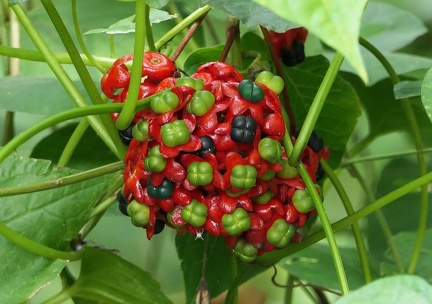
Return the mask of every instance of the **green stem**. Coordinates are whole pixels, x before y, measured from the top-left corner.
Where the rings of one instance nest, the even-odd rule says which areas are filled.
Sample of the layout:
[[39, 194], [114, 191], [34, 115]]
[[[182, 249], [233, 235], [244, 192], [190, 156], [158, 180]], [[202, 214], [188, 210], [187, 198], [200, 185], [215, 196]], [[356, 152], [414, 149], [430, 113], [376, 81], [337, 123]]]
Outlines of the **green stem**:
[[331, 251], [334, 264], [341, 288], [342, 295], [349, 294], [349, 289], [345, 271], [344, 268], [339, 249], [336, 242], [335, 236], [320, 197], [313, 182], [310, 177], [306, 169], [301, 162], [297, 167], [298, 171], [311, 195], [313, 200], [319, 217], [321, 222]]
[[[25, 60], [43, 62], [47, 62], [44, 56], [41, 52], [37, 51], [11, 47], [3, 45], [0, 45], [0, 55], [6, 56], [8, 57], [17, 58]], [[52, 57], [60, 64], [72, 64], [72, 60], [68, 53], [52, 53]], [[113, 58], [93, 56], [94, 59], [99, 62], [99, 64], [105, 68], [105, 69], [111, 67], [115, 60]], [[81, 57], [85, 65], [89, 66], [93, 66], [93, 64], [89, 58], [83, 54], [78, 55]]]
[[156, 52], [156, 48], [155, 46], [153, 33], [150, 21], [150, 12], [151, 8], [147, 5], [146, 9], [145, 22], [146, 29], [147, 44], [150, 51], [155, 52]]
[[288, 161], [291, 166], [296, 166], [298, 163], [302, 153], [307, 144], [323, 106], [337, 75], [344, 58], [338, 51], [334, 57], [330, 64], [329, 68], [326, 73], [320, 86], [310, 107], [300, 132]]
[[3, 128], [2, 141], [1, 145], [3, 146], [7, 144], [14, 136], [14, 121], [15, 113], [7, 110], [4, 120]]
[[[393, 235], [388, 222], [383, 213], [382, 210], [377, 210], [374, 214], [383, 233], [386, 240], [391, 253], [392, 254], [397, 267], [400, 273], [404, 273], [404, 267], [402, 259], [394, 240]], [[368, 203], [375, 201], [375, 198], [370, 187], [366, 181], [360, 173], [356, 166], [351, 166], [350, 169], [356, 177], [360, 184], [362, 188], [365, 192]]]
[[[178, 17], [174, 19], [174, 20], [177, 25], [181, 23], [183, 21], [181, 16], [182, 16], [181, 12], [179, 11], [175, 2], [176, 1], [169, 1], [168, 6], [168, 8], [171, 14], [175, 15], [179, 16]], [[190, 41], [190, 45], [192, 48], [193, 49], [198, 49], [199, 47], [198, 43], [197, 43], [193, 37], [191, 37]], [[189, 26], [188, 24], [186, 27]], [[192, 22], [191, 23], [192, 25]]]
[[[14, 5], [12, 8], [35, 45], [42, 54], [46, 62], [49, 66], [72, 99], [75, 104], [79, 107], [87, 106], [88, 104], [73, 82], [56, 59], [38, 32], [29, 19], [20, 5]], [[120, 158], [120, 154], [107, 131], [101, 121], [95, 117], [89, 117], [89, 123], [105, 143], [113, 152], [117, 156]]]
[[72, 12], [74, 27], [78, 42], [81, 48], [86, 56], [91, 62], [100, 72], [105, 73], [106, 69], [96, 60], [87, 48], [84, 42], [82, 34], [80, 28], [78, 20], [77, 9], [76, 0], [72, 0], [71, 3], [72, 8]]
[[[348, 216], [336, 222], [331, 226], [333, 231], [336, 232], [346, 228], [355, 222], [369, 215], [396, 200], [408, 194], [422, 186], [432, 182], [432, 172], [430, 172], [425, 175], [416, 179], [393, 191], [376, 200], [376, 201], [362, 208]], [[301, 242], [300, 243], [292, 244], [285, 248], [265, 254], [257, 258], [258, 262], [273, 264], [283, 258], [310, 246], [325, 238], [326, 234], [323, 229], [322, 229], [310, 235]]]
[[148, 6], [146, 4], [145, 0], [136, 0], [135, 34], [134, 53], [133, 61], [131, 71], [131, 75], [128, 94], [125, 101], [125, 105], [119, 115], [116, 122], [116, 126], [119, 130], [123, 130], [127, 129], [133, 120], [137, 98], [138, 100], [139, 91], [142, 75], [143, 57], [145, 45], [146, 25], [146, 18]]
[[63, 177], [36, 183], [31, 184], [5, 188], [0, 188], [0, 197], [10, 196], [36, 192], [56, 188], [67, 186], [71, 184], [76, 183], [108, 174], [124, 169], [124, 165], [122, 161], [119, 161], [114, 163], [71, 175]]
[[292, 286], [294, 285], [295, 277], [291, 275], [288, 272], [287, 281], [287, 285], [284, 296], [284, 303], [287, 304], [292, 304], [293, 302], [293, 288]]
[[178, 34], [191, 24], [195, 22], [198, 19], [204, 14], [211, 10], [211, 8], [209, 5], [205, 5], [192, 13], [187, 17], [180, 22], [169, 31], [155, 43], [155, 48], [158, 50], [163, 46], [170, 41]]
[[[109, 104], [88, 106], [80, 108], [77, 108], [62, 112], [47, 118], [34, 126], [22, 132], [15, 137], [5, 146], [0, 149], [0, 164], [8, 156], [19, 146], [40, 132], [54, 125], [68, 120], [85, 116], [117, 112], [121, 110], [124, 104], [120, 103], [116, 103], [114, 104]], [[147, 108], [152, 98], [158, 95], [153, 95], [140, 101], [137, 105], [137, 111]]]
[[111, 206], [117, 202], [117, 198], [116, 196], [112, 196], [110, 197], [99, 204], [93, 209], [89, 217], [89, 219], [91, 219], [97, 216], [101, 215]]
[[63, 150], [63, 151], [59, 159], [57, 166], [61, 167], [65, 167], [69, 161], [79, 142], [86, 131], [89, 125], [87, 119], [82, 119], [79, 123], [78, 125], [69, 139], [67, 144]]
[[48, 299], [41, 303], [44, 304], [62, 304], [64, 303], [72, 297], [72, 295], [71, 291], [73, 288], [73, 286], [67, 289], [64, 289], [59, 293]]
[[34, 254], [51, 259], [57, 259], [68, 260], [72, 261], [80, 259], [82, 253], [76, 251], [70, 252], [62, 251], [48, 247], [32, 240], [24, 236], [8, 227], [5, 223], [0, 221], [0, 234], [8, 240], [16, 245], [21, 247]]
[[[423, 242], [427, 226], [428, 208], [428, 194], [427, 185], [421, 186], [421, 191], [420, 214], [416, 239], [412, 256], [408, 269], [408, 273], [414, 273], [419, 260], [422, 249]], [[406, 116], [411, 132], [414, 138], [414, 143], [417, 150], [423, 149], [423, 144], [413, 108], [408, 98], [405, 98], [401, 100], [402, 107]], [[387, 59], [382, 53], [366, 40], [360, 37], [360, 44], [375, 56], [380, 62], [386, 70], [389, 75], [393, 85], [400, 83], [400, 78]], [[420, 176], [424, 176], [427, 172], [426, 162], [423, 154], [418, 153], [417, 156], [418, 167]]]
[[362, 157], [351, 158], [343, 161], [343, 162], [340, 167], [345, 167], [356, 164], [364, 162], [369, 162], [383, 160], [392, 159], [415, 155], [419, 153], [426, 154], [432, 153], [432, 148], [423, 148], [425, 149], [400, 152], [391, 153], [379, 155], [369, 155]]
[[[364, 277], [366, 283], [372, 282], [372, 277], [370, 268], [368, 260], [368, 256], [367, 251], [361, 230], [357, 222], [352, 225], [352, 228], [357, 248]], [[337, 192], [341, 200], [348, 215], [354, 213], [354, 209], [352, 205], [351, 201], [344, 188], [342, 184], [338, 178], [335, 173], [325, 160], [321, 160], [321, 164], [326, 174], [329, 178]]]
[[[93, 104], [102, 104], [104, 103], [95, 84], [92, 79], [89, 72], [86, 67], [80, 56], [77, 48], [62, 19], [51, 0], [41, 0], [41, 2], [49, 16], [62, 42], [70, 56], [77, 72], [83, 84], [85, 89]], [[103, 141], [108, 141], [114, 144], [116, 151], [115, 155], [121, 159], [126, 152], [126, 148], [122, 143], [119, 137], [113, 121], [109, 115], [99, 115], [105, 130], [104, 131], [108, 133], [108, 137]], [[95, 130], [98, 135], [99, 133]]]

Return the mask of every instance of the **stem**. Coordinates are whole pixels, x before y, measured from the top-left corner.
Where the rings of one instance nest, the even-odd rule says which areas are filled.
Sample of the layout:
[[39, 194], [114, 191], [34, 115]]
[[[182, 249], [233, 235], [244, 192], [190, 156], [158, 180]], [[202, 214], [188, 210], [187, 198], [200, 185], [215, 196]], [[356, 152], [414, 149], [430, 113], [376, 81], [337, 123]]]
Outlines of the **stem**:
[[14, 136], [15, 132], [14, 131], [14, 121], [15, 113], [10, 111], [6, 111], [6, 113], [3, 126], [2, 143], [0, 144], [3, 146], [7, 144]]
[[147, 28], [146, 34], [147, 40], [147, 44], [149, 48], [150, 51], [155, 52], [156, 52], [156, 46], [155, 48], [153, 33], [150, 21], [150, 12], [151, 8], [147, 5], [146, 6], [145, 24], [146, 30]]
[[[348, 216], [336, 222], [331, 226], [333, 231], [336, 232], [346, 228], [355, 222], [367, 216], [380, 209], [403, 196], [408, 194], [422, 186], [431, 182], [432, 182], [432, 172], [430, 172], [425, 175], [418, 178], [385, 195], [374, 202], [362, 208]], [[326, 235], [323, 229], [322, 229], [310, 235], [301, 242], [300, 243], [292, 244], [285, 248], [265, 254], [257, 258], [257, 262], [267, 263], [275, 263], [283, 258], [310, 246], [325, 238]]]
[[16, 245], [21, 247], [34, 254], [51, 259], [57, 259], [68, 260], [72, 261], [80, 259], [81, 255], [81, 252], [75, 251], [70, 252], [62, 251], [48, 247], [32, 240], [24, 236], [8, 227], [5, 223], [0, 221], [0, 234], [8, 240]]
[[[15, 48], [3, 45], [0, 45], [0, 55], [32, 61], [46, 62], [44, 55], [40, 51], [28, 50], [19, 48]], [[60, 64], [72, 64], [72, 60], [68, 53], [52, 53], [52, 57]], [[105, 57], [93, 56], [93, 58], [99, 62], [99, 64], [105, 68], [109, 68], [114, 62], [116, 60], [111, 58]], [[93, 66], [93, 63], [83, 54], [78, 55], [81, 57], [85, 65]]]
[[57, 166], [61, 167], [65, 167], [69, 161], [79, 142], [86, 131], [89, 125], [88, 124], [88, 120], [86, 119], [82, 119], [79, 123], [78, 125], [69, 139], [67, 144], [63, 150], [63, 151], [58, 162]]
[[76, 1], [77, 0], [72, 0], [71, 3], [72, 8], [72, 12], [74, 27], [78, 42], [85, 55], [100, 72], [105, 73], [106, 69], [94, 58], [87, 48], [84, 42], [82, 34], [80, 28], [78, 20]]
[[292, 285], [294, 285], [295, 277], [291, 275], [288, 272], [287, 281], [287, 285], [284, 296], [284, 303], [287, 304], [292, 304], [293, 302], [293, 289]]
[[146, 12], [148, 8], [145, 0], [136, 0], [135, 34], [134, 53], [133, 61], [131, 71], [131, 75], [128, 93], [125, 101], [125, 105], [119, 115], [115, 124], [119, 130], [123, 130], [127, 129], [133, 120], [137, 99], [138, 99], [139, 91], [142, 75], [143, 58], [145, 45], [146, 25], [146, 16], [148, 17]]
[[[427, 226], [428, 208], [428, 192], [427, 185], [421, 186], [421, 191], [420, 214], [416, 239], [412, 256], [408, 269], [408, 273], [414, 273], [419, 260], [422, 249], [423, 242]], [[423, 149], [423, 144], [414, 112], [409, 99], [405, 98], [400, 101], [408, 122], [409, 127], [414, 138], [414, 143], [417, 151]], [[387, 59], [382, 53], [366, 40], [360, 37], [360, 44], [364, 47], [376, 57], [387, 71], [394, 86], [400, 82], [400, 78]], [[417, 157], [419, 172], [420, 176], [424, 176], [427, 172], [426, 162], [423, 154], [419, 153], [418, 152]]]
[[[85, 116], [108, 113], [117, 112], [121, 110], [124, 104], [120, 103], [116, 103], [114, 104], [110, 104], [87, 106], [82, 108], [78, 108], [65, 111], [47, 118], [34, 126], [22, 132], [15, 137], [5, 146], [0, 149], [0, 163], [19, 146], [38, 133], [54, 125], [68, 120]], [[158, 95], [153, 95], [140, 101], [137, 105], [137, 111], [147, 108], [152, 98]]]
[[239, 43], [240, 45], [239, 28], [239, 19], [229, 16], [228, 16], [226, 20], [226, 32], [227, 36], [223, 51], [219, 59], [220, 62], [225, 62], [231, 49], [234, 44], [237, 44], [233, 48], [233, 53], [230, 57], [228, 61], [230, 64], [238, 70], [241, 69], [241, 55], [240, 48]]
[[332, 85], [337, 75], [344, 58], [338, 51], [334, 57], [330, 64], [329, 68], [326, 73], [311, 105], [299, 134], [295, 143], [293, 151], [289, 157], [288, 161], [291, 166], [296, 166], [303, 151], [310, 137], [325, 101], [330, 91]]
[[[269, 49], [273, 63], [274, 63], [277, 75], [283, 79], [285, 79], [280, 59], [278, 57], [271, 41], [270, 35], [267, 29], [261, 26], [261, 30], [264, 36], [265, 41]], [[292, 134], [297, 134], [297, 129], [294, 115], [291, 106], [288, 92], [286, 84], [282, 91], [283, 102], [283, 106], [287, 112], [289, 120], [285, 120], [289, 129]]]
[[365, 162], [369, 162], [383, 160], [389, 159], [400, 158], [406, 156], [411, 156], [420, 153], [426, 154], [427, 153], [432, 153], [432, 148], [423, 148], [425, 149], [400, 152], [391, 153], [379, 155], [370, 155], [362, 157], [350, 158], [352, 159], [344, 160], [340, 167], [346, 167], [351, 165], [360, 163]]
[[52, 297], [41, 303], [44, 304], [62, 304], [64, 303], [71, 298], [71, 291], [73, 287], [66, 289], [64, 289], [60, 292]]
[[[181, 23], [183, 21], [181, 12], [179, 10], [176, 5], [175, 1], [169, 1], [168, 4], [168, 8], [169, 12], [173, 15], [177, 15], [179, 17], [175, 18], [174, 19], [174, 20], [177, 25]], [[190, 46], [191, 45], [193, 49], [198, 49], [199, 47], [198, 43], [192, 38], [190, 42]]]
[[[62, 19], [51, 0], [41, 0], [41, 2], [49, 16], [59, 36], [71, 58], [75, 68], [83, 84], [85, 89], [93, 104], [102, 104], [104, 103], [97, 88], [79, 54], [78, 50], [71, 37]], [[114, 123], [109, 115], [101, 115], [100, 118], [104, 127], [104, 131], [108, 133], [108, 138], [105, 140], [114, 143], [116, 151], [115, 155], [121, 159], [126, 152], [126, 148], [122, 143], [115, 128]], [[99, 133], [95, 130], [98, 135]]]
[[174, 62], [178, 57], [184, 49], [189, 41], [191, 41], [192, 38], [199, 26], [205, 18], [207, 14], [207, 11], [206, 13], [202, 15], [199, 19], [195, 21], [189, 29], [185, 36], [183, 38], [181, 42], [174, 53], [171, 58]]
[[[72, 99], [76, 106], [81, 107], [87, 106], [88, 104], [73, 82], [53, 55], [51, 51], [43, 40], [42, 38], [25, 13], [20, 5], [14, 5], [12, 8], [35, 45], [42, 54], [44, 59]], [[113, 152], [117, 156], [120, 158], [120, 154], [101, 121], [94, 117], [89, 117], [89, 123], [105, 143]]]
[[[390, 250], [391, 254], [392, 254], [397, 267], [400, 273], [402, 273], [405, 271], [402, 259], [395, 242], [390, 228], [388, 222], [383, 213], [382, 210], [378, 210], [374, 213], [384, 235]], [[366, 181], [360, 173], [356, 166], [351, 166], [350, 168], [353, 173], [356, 177], [365, 193], [368, 200], [368, 202], [372, 202], [376, 200], [369, 186]]]
[[211, 8], [208, 4], [198, 9], [189, 15], [175, 26], [156, 42], [155, 45], [156, 50], [158, 50], [163, 46], [170, 41], [178, 34], [187, 27], [198, 19], [204, 14], [211, 10]]
[[93, 169], [78, 173], [63, 177], [35, 183], [27, 185], [18, 186], [5, 188], [0, 189], [0, 197], [10, 196], [36, 192], [56, 188], [67, 186], [71, 184], [76, 183], [108, 174], [124, 169], [124, 165], [122, 161], [120, 161], [107, 165], [103, 166]]
[[319, 195], [317, 192], [316, 188], [307, 171], [302, 163], [300, 163], [297, 168], [313, 200], [319, 217], [321, 222], [329, 245], [336, 271], [341, 287], [342, 294], [344, 295], [349, 293], [349, 289], [347, 280], [343, 264], [333, 231], [325, 210]]
[[[372, 281], [372, 277], [370, 268], [368, 260], [368, 256], [365, 244], [361, 230], [357, 222], [352, 225], [352, 228], [360, 260], [365, 281], [366, 284]], [[325, 160], [321, 160], [322, 167], [332, 183], [338, 194], [341, 200], [348, 215], [355, 213], [351, 202], [344, 188], [335, 173], [331, 168]]]

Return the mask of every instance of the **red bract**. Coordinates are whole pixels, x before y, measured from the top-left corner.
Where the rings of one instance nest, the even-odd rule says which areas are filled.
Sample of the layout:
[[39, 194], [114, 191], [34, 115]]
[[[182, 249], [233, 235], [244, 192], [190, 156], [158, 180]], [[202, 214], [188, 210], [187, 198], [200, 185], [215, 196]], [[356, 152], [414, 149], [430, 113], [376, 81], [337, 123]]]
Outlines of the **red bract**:
[[[286, 127], [281, 114], [281, 105], [278, 96], [264, 85], [258, 84], [265, 94], [263, 98], [252, 102], [245, 99], [238, 91], [239, 83], [244, 77], [230, 65], [220, 62], [211, 62], [200, 66], [192, 77], [202, 79], [204, 83], [204, 90], [211, 92], [214, 98], [200, 100], [205, 111], [198, 116], [190, 110], [190, 102], [197, 91], [189, 86], [176, 86], [177, 80], [173, 76], [176, 69], [172, 62], [161, 55], [150, 54], [145, 59], [146, 80], [141, 84], [140, 99], [169, 89], [178, 96], [178, 104], [161, 113], [156, 113], [149, 108], [137, 114], [136, 118], [144, 120], [148, 128], [143, 131], [149, 139], [140, 142], [136, 139], [132, 140], [125, 158], [124, 195], [129, 202], [133, 199], [148, 206], [151, 210], [149, 223], [146, 227], [148, 239], [161, 230], [155, 227], [162, 222], [181, 233], [196, 234], [198, 240], [203, 232], [224, 237], [229, 248], [235, 248], [239, 241], [256, 247], [258, 255], [276, 249], [267, 239], [267, 232], [276, 220], [283, 220], [297, 229], [305, 225], [306, 220], [316, 214], [315, 210], [304, 213], [299, 212], [291, 201], [296, 190], [305, 188], [305, 184], [298, 174], [289, 178], [282, 178], [284, 167], [282, 160], [268, 158], [259, 154], [264, 152], [258, 148], [260, 141], [267, 138], [281, 142], [285, 135]], [[127, 58], [123, 58], [109, 71], [121, 71], [123, 76], [109, 85], [109, 77], [104, 75], [104, 83], [115, 102], [124, 102], [127, 92], [127, 72], [122, 65]], [[301, 160], [314, 182], [319, 168], [319, 160], [329, 158], [326, 146], [317, 152], [307, 146]], [[234, 227], [224, 227], [223, 222], [224, 215], [233, 214], [238, 208], [247, 220], [248, 229], [236, 232]], [[175, 133], [167, 139], [165, 132], [164, 138], [169, 146], [164, 143], [161, 132], [163, 125], [181, 122], [182, 128], [178, 132], [188, 133], [184, 141], [176, 142]], [[236, 179], [239, 171], [232, 169], [237, 165], [250, 169], [253, 177], [244, 176], [247, 187], [242, 188]], [[199, 206], [198, 223], [183, 214], [193, 212], [195, 206]], [[281, 157], [286, 161], [288, 157], [283, 146], [277, 146]], [[300, 241], [305, 233], [299, 230], [291, 241]], [[150, 163], [150, 156], [156, 167], [143, 166], [145, 162]], [[201, 184], [196, 182], [201, 176], [206, 181]], [[202, 172], [196, 171], [202, 164], [205, 168]], [[158, 66], [163, 66], [160, 71], [152, 71]], [[113, 92], [120, 89], [124, 90], [118, 94]], [[155, 195], [160, 190], [164, 195]], [[209, 107], [204, 102], [210, 102]]]

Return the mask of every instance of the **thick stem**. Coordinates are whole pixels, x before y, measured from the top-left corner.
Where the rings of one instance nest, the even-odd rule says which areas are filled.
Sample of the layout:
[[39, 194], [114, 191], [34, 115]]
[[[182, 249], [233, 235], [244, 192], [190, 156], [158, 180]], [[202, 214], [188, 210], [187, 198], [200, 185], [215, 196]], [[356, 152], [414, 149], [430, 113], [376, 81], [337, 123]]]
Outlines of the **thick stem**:
[[124, 165], [122, 161], [114, 163], [97, 168], [78, 173], [63, 177], [36, 183], [31, 184], [5, 188], [0, 188], [0, 197], [10, 196], [36, 192], [56, 188], [67, 186], [71, 184], [81, 182], [90, 179], [98, 177], [124, 169]]
[[[372, 277], [370, 267], [368, 260], [368, 256], [367, 251], [364, 240], [359, 224], [357, 222], [352, 225], [352, 228], [355, 240], [364, 277], [366, 283], [372, 282]], [[354, 213], [354, 209], [352, 205], [351, 201], [342, 184], [326, 161], [321, 160], [321, 164], [326, 174], [329, 178], [337, 192], [341, 200], [348, 215]]]
[[120, 130], [124, 130], [128, 128], [132, 121], [134, 116], [136, 104], [138, 97], [142, 74], [143, 59], [145, 46], [146, 24], [146, 20], [148, 6], [146, 4], [145, 0], [136, 0], [135, 38], [132, 67], [128, 93], [125, 101], [125, 105], [119, 115], [116, 122], [116, 127]]
[[301, 156], [314, 129], [317, 120], [320, 114], [322, 108], [338, 73], [340, 67], [344, 58], [338, 51], [332, 60], [328, 69], [320, 86], [310, 107], [302, 127], [295, 143], [293, 151], [289, 157], [288, 161], [291, 166], [296, 166], [298, 163]]
[[[219, 59], [220, 62], [225, 62], [227, 59], [229, 53], [234, 43], [239, 44], [239, 20], [233, 17], [227, 17], [226, 22], [226, 29], [227, 35], [225, 44], [221, 55]], [[230, 59], [234, 62], [228, 62], [232, 65], [237, 69], [239, 68], [235, 66], [240, 64], [240, 68], [241, 66], [241, 52], [240, 55], [240, 60], [238, 60], [238, 56], [239, 52], [236, 52], [235, 56], [230, 57]]]

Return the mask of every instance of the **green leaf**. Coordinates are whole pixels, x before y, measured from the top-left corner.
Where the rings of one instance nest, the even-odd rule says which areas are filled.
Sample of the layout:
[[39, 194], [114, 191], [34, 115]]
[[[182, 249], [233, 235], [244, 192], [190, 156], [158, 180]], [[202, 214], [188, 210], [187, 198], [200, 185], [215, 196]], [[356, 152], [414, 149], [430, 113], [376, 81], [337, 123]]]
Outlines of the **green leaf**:
[[[425, 230], [426, 231], [420, 255], [420, 258], [418, 263], [414, 274], [419, 275], [430, 283], [432, 283], [432, 266], [430, 262], [432, 258], [432, 229]], [[412, 231], [408, 232], [406, 231], [398, 234], [393, 237], [396, 247], [397, 247], [404, 265], [407, 267], [409, 266], [411, 258], [417, 235], [416, 231]], [[383, 267], [385, 275], [392, 275], [398, 272], [394, 264], [390, 264], [387, 262], [385, 262]], [[385, 256], [389, 261], [394, 261], [393, 257], [389, 250], [387, 250]]]
[[421, 85], [421, 99], [426, 112], [430, 120], [431, 119], [432, 121], [432, 68], [430, 69], [429, 69]]
[[[208, 235], [204, 236], [209, 240], [195, 239], [194, 235], [189, 234], [185, 235], [176, 235], [176, 243], [177, 251], [180, 259], [185, 283], [186, 303], [194, 303], [195, 295], [200, 282], [203, 268], [203, 260], [205, 250], [207, 253], [205, 268], [205, 276], [211, 297], [214, 298], [228, 288], [233, 279], [232, 274], [229, 269], [233, 256], [230, 255], [230, 251], [226, 245], [224, 238], [219, 238]], [[207, 249], [205, 245], [207, 241]], [[220, 265], [226, 265], [223, 267]]]
[[[132, 15], [117, 22], [111, 25], [107, 28], [94, 29], [86, 32], [84, 34], [106, 33], [110, 35], [115, 34], [124, 34], [131, 33], [135, 32], [135, 15]], [[153, 24], [159, 23], [168, 20], [172, 19], [177, 17], [177, 15], [170, 15], [168, 12], [156, 9], [150, 8], [150, 23]]]
[[325, 43], [341, 53], [351, 64], [366, 83], [368, 77], [360, 51], [358, 41], [360, 30], [361, 19], [367, 2], [367, 0], [340, 0], [326, 1], [320, 0], [298, 1], [291, 1], [288, 6], [286, 0], [275, 0], [271, 1], [263, 0], [253, 0], [256, 2], [268, 8], [275, 13], [285, 19], [296, 23], [307, 28], [312, 33], [316, 35]]
[[[377, 2], [369, 2], [364, 13], [362, 21], [360, 36], [367, 40], [382, 52], [391, 52], [402, 48], [408, 45], [418, 37], [426, 33], [427, 29], [421, 20], [416, 16], [405, 10], [403, 10], [392, 4]], [[385, 20], [381, 17], [385, 15]]]
[[[68, 167], [81, 170], [95, 168], [118, 160], [112, 152], [108, 150], [106, 146], [100, 138], [91, 128], [88, 128], [76, 148], [68, 164]], [[64, 148], [77, 125], [76, 123], [72, 123], [60, 128], [41, 140], [39, 142], [34, 148], [30, 157], [52, 160], [51, 161], [56, 162], [58, 161]]]
[[421, 82], [419, 81], [402, 81], [394, 86], [394, 94], [396, 99], [402, 99], [420, 96], [421, 94]]
[[194, 299], [202, 276], [204, 252], [208, 253], [205, 260], [205, 277], [211, 298], [215, 297], [228, 289], [235, 278], [231, 271], [233, 267], [237, 267], [240, 283], [245, 282], [267, 268], [256, 264], [245, 264], [236, 259], [231, 253], [231, 251], [227, 246], [223, 237], [215, 237], [208, 234], [204, 237], [205, 241], [198, 239], [193, 235], [188, 234], [186, 235], [176, 235], [176, 242], [177, 251], [180, 259], [185, 283], [186, 303], [195, 303]]
[[[0, 90], [2, 92], [2, 100], [0, 104], [0, 110], [47, 115], [53, 115], [66, 110], [74, 108], [74, 104], [63, 88], [60, 84], [57, 79], [51, 78], [17, 76], [13, 77], [0, 78]], [[84, 87], [78, 82], [75, 83], [83, 94], [84, 92]], [[26, 90], [22, 90], [24, 86]]]
[[[330, 157], [329, 162], [331, 166], [335, 167], [339, 164], [343, 154], [345, 151], [345, 147], [356, 125], [357, 119], [360, 114], [359, 99], [355, 91], [351, 85], [340, 77], [337, 77], [328, 96], [316, 125], [315, 130], [324, 140], [325, 145], [329, 147], [330, 151]], [[291, 104], [296, 120], [297, 127], [300, 128], [307, 114], [311, 104], [328, 68], [329, 64], [325, 58], [321, 56], [307, 57], [304, 62], [292, 68], [284, 68], [285, 82], [287, 86]]]
[[85, 247], [83, 256], [80, 276], [68, 292], [73, 297], [94, 301], [98, 303], [112, 303], [149, 304], [158, 303], [162, 304], [171, 302], [160, 289], [159, 285], [152, 277], [149, 273], [144, 271], [138, 267], [115, 254], [107, 251], [90, 247]]
[[[64, 187], [27, 194], [18, 195], [0, 198], [0, 221], [4, 222], [8, 227], [37, 242], [56, 249], [67, 250], [70, 241], [75, 237], [87, 218], [95, 203], [110, 183], [112, 176], [110, 175], [89, 180]], [[54, 278], [68, 262], [51, 260], [33, 254], [13, 244], [0, 236], [0, 258], [3, 262], [0, 266], [0, 303], [21, 303], [37, 289]], [[12, 154], [0, 166], [0, 187], [3, 188], [29, 184], [54, 179], [76, 173], [76, 171], [68, 168], [53, 168], [50, 161], [43, 160], [29, 159]]]
[[333, 303], [338, 304], [404, 304], [408, 303], [425, 304], [430, 303], [432, 299], [432, 287], [423, 279], [419, 277], [411, 275], [400, 275], [391, 277], [380, 279], [369, 284], [341, 298]]
[[[393, 85], [389, 79], [383, 80], [372, 86], [368, 87], [355, 75], [343, 73], [343, 77], [353, 85], [366, 111], [369, 124], [369, 134], [366, 140], [369, 142], [379, 136], [396, 131], [408, 130], [409, 126], [406, 119], [405, 113], [401, 105], [400, 101], [395, 100], [393, 92]], [[419, 98], [410, 98], [418, 126], [426, 131], [432, 129], [432, 125]]]
[[[280, 261], [279, 264], [292, 275], [302, 280], [304, 280], [314, 285], [321, 286], [332, 289], [340, 290], [340, 284], [335, 269], [331, 253], [328, 245], [319, 244], [315, 244]], [[358, 252], [355, 248], [349, 248], [339, 247], [348, 281], [350, 288], [354, 289], [362, 286], [365, 284], [360, 262]], [[378, 276], [378, 266], [376, 269], [372, 269], [374, 276]], [[370, 264], [373, 266], [377, 266], [377, 265]]]
[[184, 63], [184, 69], [187, 74], [193, 74], [199, 66], [205, 63], [214, 61], [218, 61], [223, 49], [224, 45], [217, 45], [212, 47], [199, 49], [189, 55], [186, 59]]
[[250, 27], [258, 25], [262, 25], [267, 28], [279, 32], [284, 32], [291, 28], [299, 27], [298, 25], [292, 22], [285, 20], [263, 5], [260, 5], [249, 0], [239, 0], [235, 1], [227, 0], [201, 0], [202, 4], [207, 4], [230, 15], [234, 16], [241, 20], [245, 25]]

